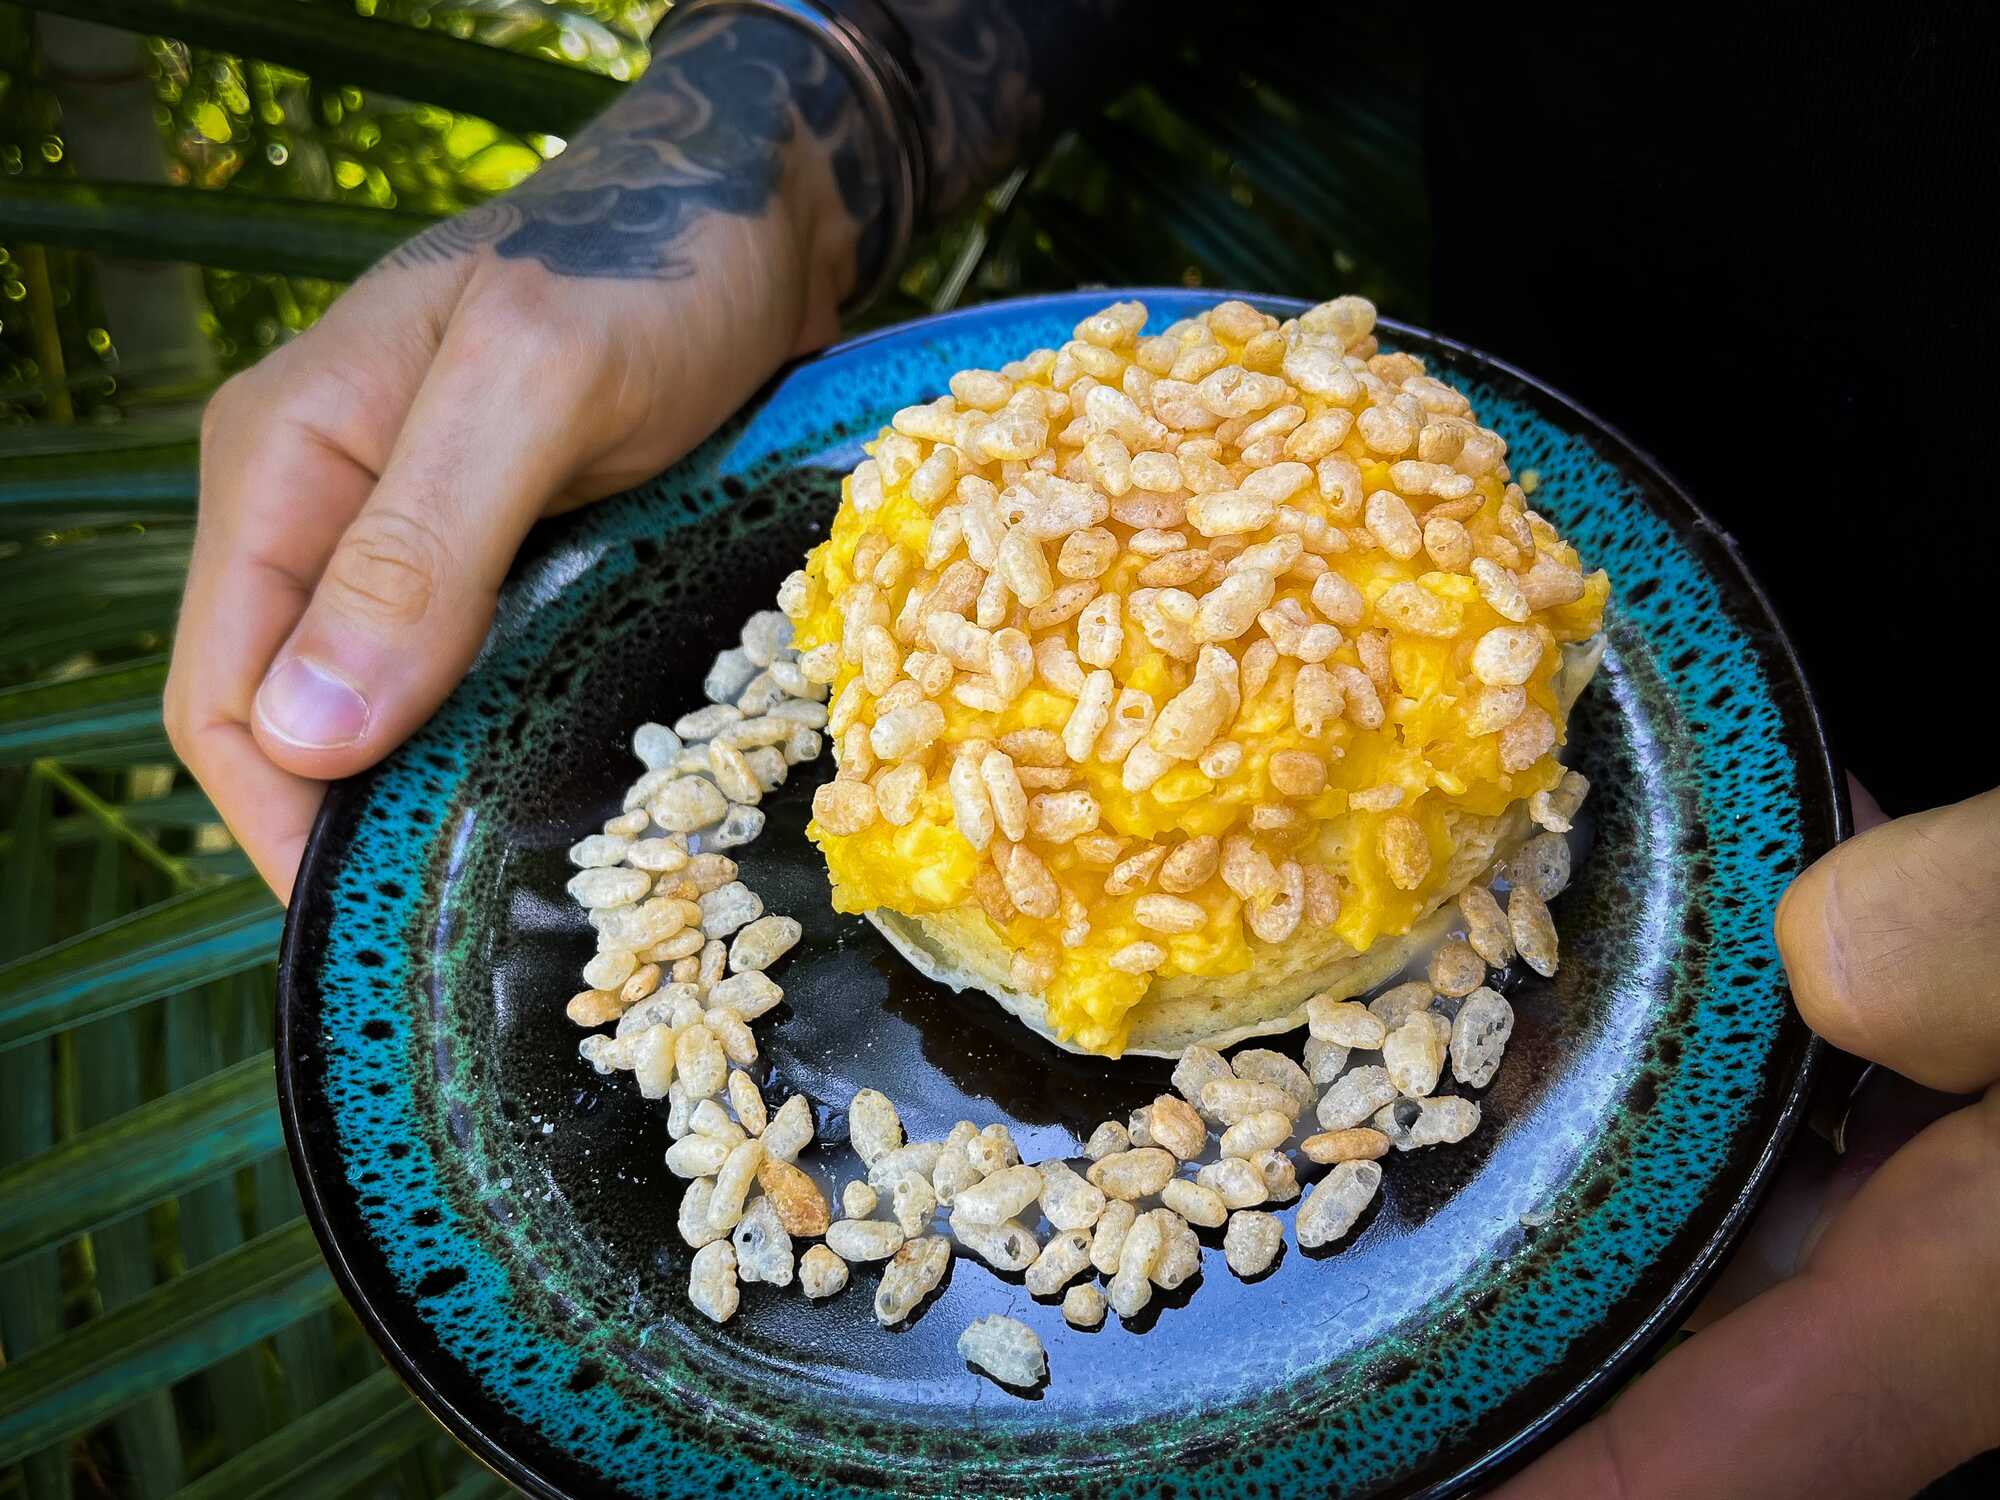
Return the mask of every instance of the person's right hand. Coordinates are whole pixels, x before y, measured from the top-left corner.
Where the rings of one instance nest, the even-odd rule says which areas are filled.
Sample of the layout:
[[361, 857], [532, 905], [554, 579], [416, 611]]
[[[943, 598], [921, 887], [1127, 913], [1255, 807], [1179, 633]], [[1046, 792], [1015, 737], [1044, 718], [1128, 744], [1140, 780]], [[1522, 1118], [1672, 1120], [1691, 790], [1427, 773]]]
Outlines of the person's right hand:
[[465, 672], [487, 630], [498, 587], [528, 526], [549, 511], [603, 496], [649, 477], [702, 439], [785, 358], [832, 336], [859, 226], [874, 210], [875, 165], [861, 151], [847, 84], [800, 29], [741, 11], [676, 27], [646, 77], [563, 155], [513, 194], [429, 231], [370, 272], [315, 327], [218, 391], [203, 420], [199, 523], [165, 703], [171, 740], [271, 887], [286, 900], [326, 780], [370, 766], [418, 726]]
[[1755, 1292], [1640, 1376], [1608, 1409], [1495, 1493], [1494, 1500], [1553, 1500], [1605, 1494], [1627, 1500], [1793, 1496], [1827, 1500], [1902, 1500], [1957, 1464], [2000, 1443], [2000, 1071], [2000, 790], [1947, 807], [1879, 823], [1820, 859], [1794, 882], [1777, 911], [1776, 936], [1801, 1014], [1822, 1037], [1886, 1070], [1857, 1100], [1845, 1132], [1847, 1153], [1765, 1206], [1750, 1248], [1760, 1251], [1724, 1291]]

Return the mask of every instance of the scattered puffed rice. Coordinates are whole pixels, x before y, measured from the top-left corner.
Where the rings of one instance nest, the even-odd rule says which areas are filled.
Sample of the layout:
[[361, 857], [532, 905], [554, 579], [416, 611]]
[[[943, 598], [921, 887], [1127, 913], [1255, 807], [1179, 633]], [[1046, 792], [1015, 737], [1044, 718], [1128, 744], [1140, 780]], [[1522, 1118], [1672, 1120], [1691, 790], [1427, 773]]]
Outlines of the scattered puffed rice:
[[1161, 1193], [1163, 1203], [1191, 1223], [1207, 1227], [1220, 1227], [1228, 1216], [1229, 1208], [1220, 1195], [1211, 1188], [1185, 1178], [1176, 1177], [1167, 1183]]
[[1039, 1164], [1037, 1168], [1043, 1182], [1040, 1198], [1044, 1214], [1057, 1230], [1085, 1230], [1097, 1223], [1105, 1210], [1107, 1198], [1102, 1190], [1079, 1175], [1064, 1162], [1057, 1160]]
[[981, 1181], [984, 1175], [972, 1164], [965, 1144], [952, 1144], [948, 1142], [940, 1155], [932, 1173], [933, 1188], [939, 1203], [948, 1206], [954, 1202], [957, 1194]]
[[1190, 1105], [1200, 1108], [1201, 1091], [1208, 1082], [1234, 1077], [1230, 1064], [1215, 1050], [1206, 1046], [1195, 1045], [1184, 1049], [1173, 1070], [1171, 1080], [1174, 1087]]
[[1247, 1159], [1249, 1165], [1257, 1171], [1264, 1181], [1267, 1201], [1281, 1203], [1290, 1201], [1298, 1196], [1299, 1190], [1296, 1165], [1285, 1152], [1275, 1149], [1266, 1149]]
[[638, 901], [652, 886], [652, 877], [643, 871], [619, 867], [585, 869], [567, 882], [566, 890], [579, 905], [591, 909], [618, 907]]
[[1091, 1267], [1091, 1234], [1082, 1230], [1069, 1230], [1053, 1236], [1027, 1270], [1024, 1279], [1027, 1290], [1035, 1297], [1055, 1296], [1069, 1283]]
[[987, 1176], [1020, 1162], [1021, 1156], [1005, 1124], [994, 1123], [979, 1131], [976, 1136], [967, 1142], [965, 1148], [972, 1165], [983, 1176]]
[[1484, 886], [1472, 886], [1459, 894], [1458, 906], [1467, 923], [1467, 941], [1487, 966], [1498, 970], [1514, 959], [1514, 949], [1507, 919], [1492, 891]]
[[1100, 1274], [1109, 1276], [1118, 1271], [1123, 1240], [1138, 1217], [1138, 1210], [1132, 1202], [1123, 1200], [1109, 1200], [1094, 1229], [1092, 1245], [1092, 1264]]
[[760, 1282], [779, 1287], [789, 1286], [793, 1280], [795, 1265], [792, 1238], [783, 1225], [770, 1197], [759, 1197], [750, 1204], [730, 1234], [736, 1257], [738, 1278], [744, 1283]]
[[1390, 1142], [1382, 1132], [1366, 1127], [1351, 1127], [1324, 1132], [1307, 1137], [1301, 1144], [1301, 1151], [1311, 1161], [1322, 1164], [1331, 1164], [1353, 1160], [1371, 1160], [1380, 1158], [1390, 1150]]
[[1094, 1283], [1087, 1282], [1071, 1286], [1062, 1299], [1061, 1310], [1066, 1322], [1074, 1327], [1087, 1329], [1099, 1327], [1104, 1321], [1108, 1306], [1103, 1291]]
[[942, 1280], [949, 1266], [951, 1255], [949, 1243], [940, 1236], [926, 1235], [910, 1239], [898, 1248], [885, 1268], [874, 1301], [875, 1317], [884, 1326], [891, 1326], [905, 1319]]
[[872, 1166], [876, 1160], [903, 1143], [903, 1132], [899, 1116], [893, 1104], [877, 1090], [863, 1089], [855, 1094], [850, 1104], [848, 1118], [850, 1143], [865, 1164]]
[[763, 900], [739, 881], [732, 881], [702, 895], [699, 899], [702, 931], [711, 939], [725, 938], [759, 917], [763, 910]]
[[868, 1183], [880, 1193], [892, 1193], [899, 1178], [908, 1173], [915, 1173], [929, 1180], [944, 1150], [941, 1141], [910, 1142], [880, 1155], [868, 1168]]
[[1421, 1012], [1412, 1015], [1386, 1038], [1382, 1046], [1382, 1055], [1390, 1083], [1404, 1096], [1426, 1097], [1434, 1088], [1446, 1058], [1446, 1045], [1433, 1025], [1431, 1013]]
[[752, 1137], [733, 1147], [718, 1173], [710, 1207], [711, 1221], [722, 1227], [732, 1227], [740, 1218], [751, 1187], [764, 1157], [764, 1147], [761, 1140]]
[[1201, 1106], [1203, 1113], [1227, 1126], [1236, 1124], [1253, 1113], [1275, 1111], [1294, 1117], [1302, 1107], [1299, 1100], [1279, 1085], [1249, 1079], [1228, 1078], [1213, 1080], [1202, 1087]]
[[1510, 892], [1507, 909], [1511, 936], [1515, 947], [1523, 961], [1538, 974], [1548, 977], [1556, 972], [1558, 964], [1557, 935], [1546, 903], [1532, 888], [1524, 885], [1516, 887]]
[[740, 1291], [738, 1287], [736, 1254], [729, 1240], [719, 1239], [696, 1250], [690, 1269], [689, 1296], [695, 1307], [716, 1323], [727, 1322], [740, 1306]]
[[1317, 1120], [1324, 1130], [1337, 1131], [1360, 1125], [1377, 1110], [1399, 1095], [1384, 1066], [1370, 1065], [1352, 1069], [1333, 1084], [1322, 1097], [1316, 1111]]
[[1412, 1014], [1430, 1009], [1437, 996], [1426, 981], [1412, 981], [1392, 987], [1367, 1003], [1366, 1010], [1383, 1025], [1385, 1038], [1387, 1032], [1401, 1026]]
[[780, 1223], [789, 1234], [801, 1237], [823, 1236], [831, 1220], [830, 1208], [822, 1191], [811, 1177], [793, 1164], [768, 1157], [757, 1168], [757, 1181], [766, 1201], [771, 1203]]
[[568, 850], [568, 857], [571, 863], [581, 868], [617, 866], [625, 857], [630, 846], [630, 839], [605, 835], [591, 835], [579, 841]]
[[1195, 1182], [1216, 1194], [1226, 1208], [1231, 1210], [1262, 1204], [1269, 1196], [1268, 1187], [1260, 1169], [1245, 1158], [1225, 1157], [1198, 1169]]
[[803, 1292], [808, 1298], [817, 1300], [832, 1296], [846, 1287], [849, 1277], [848, 1264], [824, 1245], [813, 1245], [799, 1258], [798, 1277]]
[[1249, 1279], [1268, 1271], [1283, 1246], [1283, 1223], [1272, 1214], [1253, 1210], [1234, 1212], [1229, 1218], [1223, 1244], [1225, 1260], [1231, 1271], [1239, 1277]]
[[995, 1224], [974, 1223], [963, 1220], [955, 1210], [948, 1222], [952, 1234], [959, 1243], [997, 1270], [1008, 1272], [1024, 1271], [1038, 1257], [1041, 1247], [1034, 1233], [1017, 1219], [1008, 1219]]
[[1207, 1130], [1200, 1117], [1184, 1100], [1172, 1095], [1160, 1095], [1146, 1111], [1147, 1130], [1153, 1143], [1168, 1150], [1183, 1161], [1191, 1160], [1202, 1152], [1207, 1142]]
[[760, 1138], [767, 1156], [792, 1164], [814, 1137], [814, 1123], [810, 1107], [804, 1095], [792, 1095], [772, 1116]]
[[[1220, 1152], [1223, 1157], [1250, 1157], [1261, 1151], [1281, 1146], [1292, 1134], [1293, 1120], [1282, 1112], [1273, 1110], [1253, 1113], [1225, 1130], [1220, 1141]], [[1316, 1094], [1306, 1102], [1316, 1103]]]
[[1401, 1098], [1377, 1112], [1372, 1122], [1401, 1152], [1441, 1144], [1451, 1144], [1462, 1140], [1476, 1128], [1480, 1117], [1479, 1107], [1473, 1101], [1454, 1096], [1438, 1096], [1417, 1100]]
[[1382, 1171], [1376, 1162], [1351, 1160], [1339, 1163], [1313, 1190], [1299, 1211], [1296, 1229], [1301, 1248], [1314, 1248], [1345, 1236], [1373, 1200], [1381, 1181]]
[[677, 1213], [677, 1229], [684, 1242], [695, 1250], [726, 1237], [729, 1231], [712, 1224], [709, 1214], [713, 1189], [713, 1179], [701, 1176], [690, 1182], [683, 1194]]
[[1486, 969], [1483, 959], [1468, 940], [1452, 938], [1442, 942], [1434, 954], [1428, 969], [1429, 983], [1438, 995], [1457, 999], [1468, 994], [1484, 981]]
[[1270, 1083], [1282, 1088], [1294, 1098], [1300, 1111], [1310, 1108], [1316, 1100], [1317, 1092], [1309, 1076], [1299, 1064], [1283, 1054], [1269, 1049], [1256, 1048], [1239, 1051], [1229, 1060], [1236, 1077]]
[[907, 1236], [915, 1237], [929, 1224], [937, 1208], [938, 1201], [928, 1177], [916, 1171], [909, 1171], [902, 1174], [891, 1189], [892, 1215]]
[[1105, 1121], [1098, 1125], [1084, 1145], [1083, 1154], [1092, 1161], [1098, 1161], [1107, 1156], [1129, 1149], [1132, 1143], [1126, 1127], [1117, 1121]]
[[1201, 1246], [1187, 1220], [1172, 1208], [1153, 1209], [1143, 1217], [1159, 1222], [1162, 1247], [1149, 1272], [1153, 1284], [1163, 1290], [1172, 1291], [1199, 1271], [1201, 1262]]
[[729, 966], [732, 973], [764, 970], [800, 941], [802, 927], [798, 921], [788, 916], [764, 915], [751, 921], [737, 933], [729, 951]]
[[1311, 997], [1307, 1006], [1309, 1030], [1313, 1038], [1351, 1048], [1372, 1049], [1380, 1047], [1387, 1034], [1385, 1025], [1367, 1006], [1349, 1001], [1336, 1001], [1325, 995]]
[[1036, 1202], [1042, 1190], [1043, 1178], [1036, 1168], [1021, 1163], [994, 1173], [975, 1185], [961, 1191], [955, 1196], [952, 1219], [971, 1224], [994, 1225], [1014, 1217]]
[[1527, 840], [1506, 868], [1507, 880], [1516, 888], [1527, 887], [1545, 901], [1552, 899], [1568, 886], [1572, 863], [1569, 845], [1559, 833], [1545, 832]]
[[898, 1225], [890, 1221], [842, 1219], [829, 1224], [825, 1234], [826, 1245], [847, 1262], [884, 1260], [890, 1257], [903, 1244], [906, 1237]]
[[760, 971], [750, 970], [714, 982], [709, 992], [710, 1006], [729, 1010], [747, 1022], [757, 1019], [782, 1002], [784, 995], [782, 988]]
[[1108, 1156], [1092, 1164], [1086, 1174], [1088, 1180], [1112, 1198], [1130, 1201], [1159, 1193], [1174, 1174], [1177, 1159], [1169, 1152], [1159, 1147], [1141, 1147]]
[[866, 1182], [858, 1179], [849, 1182], [842, 1188], [841, 1199], [843, 1214], [849, 1219], [864, 1219], [872, 1215], [878, 1206], [879, 1198], [877, 1191]]
[[1501, 1061], [1513, 1027], [1513, 1011], [1508, 1001], [1493, 989], [1482, 986], [1466, 996], [1453, 1020], [1449, 1047], [1453, 1076], [1458, 1083], [1482, 1089], [1491, 1081]]
[[980, 1318], [966, 1328], [957, 1341], [958, 1353], [969, 1363], [1004, 1384], [1024, 1388], [1038, 1384], [1047, 1374], [1047, 1358], [1040, 1340], [1031, 1328], [1015, 1319], [997, 1314]]
[[1334, 1081], [1346, 1067], [1350, 1051], [1350, 1047], [1309, 1036], [1304, 1045], [1305, 1069], [1316, 1088], [1322, 1088]]

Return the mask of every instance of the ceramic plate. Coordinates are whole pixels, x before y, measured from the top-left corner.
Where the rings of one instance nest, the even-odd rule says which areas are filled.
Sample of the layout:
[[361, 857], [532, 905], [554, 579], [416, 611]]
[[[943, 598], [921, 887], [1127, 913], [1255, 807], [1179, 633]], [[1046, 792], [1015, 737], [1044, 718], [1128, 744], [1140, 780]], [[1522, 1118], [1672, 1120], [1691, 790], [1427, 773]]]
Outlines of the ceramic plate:
[[[830, 1303], [751, 1286], [734, 1321], [717, 1327], [689, 1308], [661, 1108], [581, 1062], [564, 1008], [593, 936], [563, 892], [566, 847], [620, 808], [633, 726], [698, 707], [706, 665], [822, 533], [863, 438], [958, 371], [1059, 342], [1111, 292], [997, 303], [878, 333], [792, 369], [698, 453], [650, 484], [536, 532], [507, 584], [487, 649], [442, 711], [379, 770], [333, 790], [311, 841], [286, 932], [281, 980], [283, 1113], [306, 1204], [339, 1282], [395, 1367], [455, 1435], [531, 1495], [1200, 1493], [1450, 1494], [1518, 1461], [1632, 1374], [1731, 1245], [1801, 1112], [1813, 1046], [1790, 1009], [1769, 928], [1784, 883], [1845, 830], [1845, 805], [1793, 652], [1728, 542], [1646, 457], [1560, 396], [1499, 362], [1420, 331], [1385, 324], [1385, 344], [1418, 353], [1462, 387], [1541, 484], [1534, 500], [1615, 583], [1604, 666], [1572, 723], [1573, 756], [1595, 785], [1577, 878], [1554, 905], [1565, 959], [1554, 981], [1507, 975], [1519, 1025], [1472, 1139], [1385, 1162], [1384, 1191], [1350, 1237], [1243, 1283], [1208, 1233], [1202, 1273], [1129, 1324], [1077, 1332], [1019, 1284], [963, 1259], [908, 1327], [875, 1326], [870, 1266]], [[825, 1141], [845, 1139], [840, 1106], [862, 1085], [887, 1091], [917, 1139], [964, 1119], [1007, 1121], [1029, 1159], [1075, 1153], [1084, 1134], [1163, 1089], [1163, 1065], [1074, 1058], [1006, 1021], [991, 1003], [928, 986], [859, 919], [837, 917], [803, 828], [820, 767], [797, 770], [742, 860], [750, 886], [805, 925], [804, 941], [777, 971], [789, 999], [758, 1025], [773, 1097], [809, 1094]], [[1051, 1379], [1023, 1397], [972, 1374], [953, 1348], [967, 1322], [993, 1310], [1025, 1318], [1048, 1346]], [[1142, 290], [1158, 328], [1219, 295]]]

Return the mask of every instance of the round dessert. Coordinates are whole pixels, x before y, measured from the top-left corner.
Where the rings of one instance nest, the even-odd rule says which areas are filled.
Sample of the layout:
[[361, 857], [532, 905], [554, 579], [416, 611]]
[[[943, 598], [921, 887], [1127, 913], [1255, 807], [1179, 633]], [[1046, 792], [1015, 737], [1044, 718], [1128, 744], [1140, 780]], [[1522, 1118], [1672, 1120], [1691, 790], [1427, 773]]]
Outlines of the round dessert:
[[1068, 345], [953, 377], [948, 396], [900, 411], [847, 481], [830, 535], [781, 591], [807, 678], [828, 684], [836, 778], [816, 793], [810, 833], [825, 853], [838, 909], [868, 914], [910, 960], [942, 981], [985, 990], [1043, 1035], [1077, 1051], [1168, 1055], [1303, 1024], [1308, 997], [1358, 994], [1395, 973], [1444, 929], [1447, 906], [1526, 836], [1533, 799], [1560, 798], [1568, 710], [1594, 668], [1607, 589], [1510, 479], [1502, 437], [1478, 424], [1466, 399], [1408, 354], [1379, 352], [1370, 303], [1344, 296], [1285, 323], [1236, 301], [1144, 337], [1145, 306], [1120, 302], [1081, 322]]

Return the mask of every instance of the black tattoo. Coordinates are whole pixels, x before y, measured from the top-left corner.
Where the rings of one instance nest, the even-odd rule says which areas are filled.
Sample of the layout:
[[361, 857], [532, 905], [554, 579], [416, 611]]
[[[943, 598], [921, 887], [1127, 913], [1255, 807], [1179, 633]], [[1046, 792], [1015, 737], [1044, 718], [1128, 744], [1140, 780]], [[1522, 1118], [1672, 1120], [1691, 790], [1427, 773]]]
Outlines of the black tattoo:
[[556, 274], [589, 277], [679, 279], [693, 270], [685, 244], [703, 220], [714, 214], [753, 218], [769, 209], [785, 172], [784, 152], [801, 127], [827, 154], [841, 204], [859, 231], [855, 259], [861, 275], [882, 255], [882, 163], [847, 78], [819, 43], [801, 28], [775, 18], [734, 11], [668, 29], [664, 47], [639, 82], [555, 161], [510, 193], [438, 225], [394, 251], [383, 264], [394, 267], [448, 259], [489, 245], [500, 257], [534, 259]]
[[1143, 54], [1145, 32], [1173, 32], [1175, 27], [1119, 27], [1131, 8], [1120, 0], [882, 0], [908, 33], [916, 61], [932, 182], [927, 216], [935, 221], [1010, 168], [1045, 131], [1127, 83]]
[[[490, 247], [501, 258], [533, 259], [555, 274], [584, 277], [678, 279], [693, 272], [688, 241], [712, 214], [752, 218], [769, 210], [787, 171], [786, 150], [803, 134], [826, 156], [841, 208], [855, 224], [853, 285], [867, 282], [888, 250], [884, 208], [888, 167], [847, 78], [816, 36], [781, 19], [742, 9], [667, 24], [660, 50], [643, 78], [550, 165], [504, 196], [448, 220], [398, 248], [382, 263], [386, 268], [431, 263]], [[931, 184], [924, 216], [934, 221], [1006, 169], [1055, 118], [1126, 79], [1106, 58], [1133, 58], [1136, 46], [1109, 44], [1122, 0], [882, 0], [907, 31], [917, 71]]]

